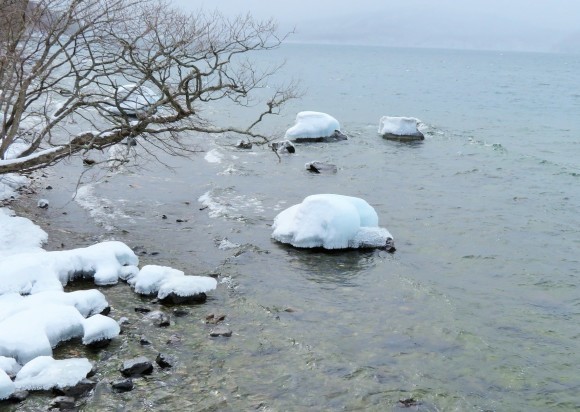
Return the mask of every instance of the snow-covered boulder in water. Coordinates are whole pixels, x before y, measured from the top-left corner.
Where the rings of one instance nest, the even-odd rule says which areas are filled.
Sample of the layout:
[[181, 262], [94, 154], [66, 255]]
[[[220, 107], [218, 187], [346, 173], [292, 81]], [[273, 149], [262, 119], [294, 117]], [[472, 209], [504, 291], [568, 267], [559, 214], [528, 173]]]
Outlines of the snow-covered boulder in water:
[[420, 122], [417, 118], [409, 117], [398, 117], [384, 116], [380, 119], [378, 133], [382, 135], [383, 138], [394, 140], [424, 140], [424, 134], [418, 130], [418, 123]]
[[335, 118], [325, 113], [310, 111], [304, 111], [298, 113], [296, 117], [296, 124], [286, 131], [285, 138], [297, 143], [320, 142], [324, 142], [344, 140], [348, 138], [340, 132], [340, 124]]
[[312, 248], [321, 247], [327, 249], [362, 248], [385, 248], [390, 251], [394, 250], [393, 238], [387, 229], [378, 227], [378, 216], [374, 208], [361, 198], [332, 194], [319, 194], [306, 197], [302, 203], [293, 206], [279, 213], [274, 220], [272, 238], [299, 248]]
[[115, 102], [112, 103], [111, 113], [119, 115], [124, 114], [128, 116], [134, 117], [149, 112], [153, 113], [157, 110], [152, 107], [160, 98], [160, 96], [148, 87], [143, 86], [139, 86], [135, 84], [128, 84], [117, 87], [114, 98]]
[[129, 279], [128, 282], [134, 289], [136, 293], [147, 295], [151, 295], [156, 294], [160, 301], [166, 303], [198, 303], [206, 300], [206, 293], [217, 288], [217, 282], [214, 278], [203, 276], [187, 276], [181, 271], [170, 267], [154, 265], [146, 265], [141, 269], [137, 275]]

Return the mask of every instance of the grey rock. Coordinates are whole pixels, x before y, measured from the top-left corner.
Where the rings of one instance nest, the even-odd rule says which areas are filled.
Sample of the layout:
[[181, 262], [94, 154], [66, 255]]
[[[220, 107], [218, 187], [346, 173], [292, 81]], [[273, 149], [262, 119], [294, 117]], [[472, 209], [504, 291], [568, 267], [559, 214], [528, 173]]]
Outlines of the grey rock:
[[164, 312], [158, 311], [153, 311], [144, 316], [146, 317], [146, 318], [154, 322], [157, 326], [162, 327], [166, 327], [170, 326], [171, 323], [169, 315], [165, 314]]
[[60, 409], [63, 410], [67, 410], [74, 409], [75, 407], [75, 400], [73, 397], [67, 396], [58, 396], [51, 401], [50, 406], [52, 408]]
[[111, 385], [112, 389], [117, 392], [125, 392], [130, 391], [134, 388], [134, 384], [131, 378], [127, 378], [125, 379], [120, 379], [112, 382]]
[[210, 331], [210, 336], [213, 337], [231, 337], [233, 332], [232, 331], [232, 330], [224, 326], [218, 326], [216, 327]]
[[289, 153], [295, 153], [296, 150], [294, 145], [288, 140], [283, 140], [285, 141], [276, 142], [272, 142], [271, 146], [273, 150], [280, 154]]
[[58, 388], [54, 389], [54, 393], [61, 396], [67, 397], [71, 397], [76, 398], [84, 395], [90, 391], [96, 386], [97, 382], [90, 379], [83, 379], [75, 385], [68, 387], [62, 388]]
[[175, 362], [174, 358], [168, 355], [161, 353], [159, 353], [156, 358], [156, 363], [162, 368], [168, 368], [172, 367], [176, 363]]
[[29, 391], [19, 391], [12, 393], [9, 398], [8, 401], [14, 403], [18, 403], [22, 402], [27, 399], [29, 395]]
[[404, 142], [415, 141], [421, 141], [425, 139], [424, 135], [422, 132], [418, 131], [416, 133], [404, 135], [401, 135], [389, 133], [382, 134], [382, 137], [388, 140], [392, 140]]
[[333, 164], [316, 161], [312, 161], [314, 162], [309, 162], [305, 164], [305, 169], [313, 173], [319, 174], [323, 173], [324, 174], [337, 174], [338, 170], [337, 166]]
[[252, 143], [250, 142], [245, 142], [241, 140], [234, 146], [239, 149], [243, 149], [247, 150], [252, 149]]
[[153, 370], [153, 363], [147, 358], [143, 356], [137, 358], [131, 359], [123, 362], [120, 372], [127, 377], [136, 377], [151, 374]]

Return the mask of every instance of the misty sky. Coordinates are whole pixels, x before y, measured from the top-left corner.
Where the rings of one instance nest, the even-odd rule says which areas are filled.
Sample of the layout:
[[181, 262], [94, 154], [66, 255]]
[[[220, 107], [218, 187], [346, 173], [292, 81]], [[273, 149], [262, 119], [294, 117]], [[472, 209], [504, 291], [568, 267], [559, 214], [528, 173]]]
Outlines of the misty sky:
[[229, 16], [249, 12], [256, 17], [263, 18], [273, 17], [279, 22], [281, 30], [288, 31], [294, 28], [296, 32], [290, 39], [296, 42], [309, 42], [382, 45], [406, 47], [436, 47], [538, 51], [571, 51], [580, 52], [580, 0], [361, 0], [350, 2], [333, 0], [295, 0], [282, 2], [259, 0], [172, 0], [172, 3], [188, 10], [205, 9], [218, 9]]

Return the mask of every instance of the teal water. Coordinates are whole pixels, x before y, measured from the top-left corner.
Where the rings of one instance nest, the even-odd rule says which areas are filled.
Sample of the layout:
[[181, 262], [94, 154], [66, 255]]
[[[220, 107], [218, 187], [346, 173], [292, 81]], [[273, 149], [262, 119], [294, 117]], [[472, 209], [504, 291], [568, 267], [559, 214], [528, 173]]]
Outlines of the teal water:
[[[228, 311], [233, 338], [204, 346], [200, 324], [177, 323], [176, 328], [193, 340], [173, 353], [184, 361], [177, 378], [169, 381], [169, 397], [156, 397], [154, 388], [145, 386], [140, 393], [155, 411], [168, 402], [175, 407], [224, 410], [400, 410], [400, 399], [415, 398], [419, 403], [414, 410], [570, 411], [580, 408], [580, 341], [580, 216], [580, 55], [562, 55], [290, 45], [257, 58], [260, 65], [287, 60], [277, 80], [297, 78], [306, 94], [261, 128], [282, 135], [299, 110], [323, 111], [336, 117], [350, 139], [346, 142], [298, 146], [296, 155], [283, 157], [281, 162], [264, 147], [247, 152], [231, 148], [238, 138], [223, 136], [215, 140], [192, 136], [201, 152], [190, 160], [160, 156], [175, 169], [161, 168], [143, 153], [145, 169], [112, 175], [94, 186], [93, 210], [106, 199], [110, 203], [93, 230], [102, 238], [115, 238], [162, 252], [144, 263], [169, 264], [191, 273], [220, 271], [222, 283], [208, 306]], [[278, 212], [313, 193], [337, 193], [365, 198], [377, 211], [380, 221], [394, 236], [398, 252], [358, 251], [326, 253], [291, 249], [270, 240], [271, 221]], [[382, 115], [414, 116], [424, 121], [425, 142], [406, 145], [381, 139], [376, 130]], [[74, 208], [58, 190], [49, 192], [53, 225], [78, 229], [87, 211]], [[217, 121], [245, 122], [247, 114], [216, 105], [206, 109]], [[302, 166], [313, 159], [337, 164], [337, 175], [309, 175]], [[203, 158], [212, 149], [222, 160], [213, 164]], [[197, 200], [204, 194], [209, 201], [204, 205]], [[224, 238], [236, 245], [224, 249]], [[57, 170], [54, 181], [65, 174]]]

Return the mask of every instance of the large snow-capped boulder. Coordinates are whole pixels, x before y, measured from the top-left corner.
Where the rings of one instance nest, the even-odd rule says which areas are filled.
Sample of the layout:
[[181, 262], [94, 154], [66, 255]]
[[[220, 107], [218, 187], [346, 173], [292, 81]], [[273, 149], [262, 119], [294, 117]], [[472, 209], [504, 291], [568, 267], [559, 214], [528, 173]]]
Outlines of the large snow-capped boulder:
[[296, 117], [296, 124], [286, 131], [285, 138], [297, 143], [322, 142], [328, 142], [342, 140], [346, 140], [348, 137], [340, 132], [340, 124], [335, 118], [326, 113], [310, 111], [304, 111], [298, 113]]
[[422, 132], [418, 130], [418, 123], [420, 123], [419, 119], [412, 117], [400, 117], [384, 116], [380, 119], [378, 133], [382, 135], [383, 138], [394, 140], [424, 140], [424, 136]]
[[149, 88], [145, 86], [139, 86], [135, 84], [128, 84], [117, 87], [111, 107], [109, 111], [114, 114], [119, 115], [123, 114], [132, 117], [136, 117], [143, 114], [153, 113], [157, 110], [152, 106], [160, 99], [160, 95]]
[[18, 373], [14, 382], [15, 386], [17, 390], [48, 390], [54, 388], [64, 388], [73, 386], [85, 378], [92, 368], [91, 363], [85, 358], [56, 360], [49, 356], [39, 356], [22, 367]]
[[300, 204], [294, 205], [278, 214], [274, 220], [272, 238], [299, 248], [312, 248], [321, 247], [327, 249], [362, 248], [386, 248], [390, 250], [394, 250], [393, 238], [387, 229], [378, 227], [378, 216], [375, 210], [365, 200], [355, 197], [332, 194], [319, 194], [306, 197]]

